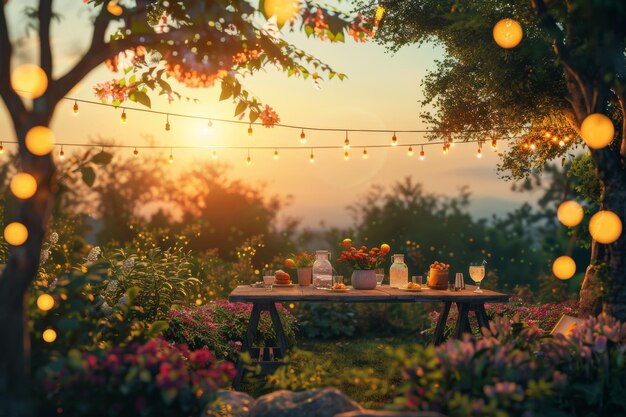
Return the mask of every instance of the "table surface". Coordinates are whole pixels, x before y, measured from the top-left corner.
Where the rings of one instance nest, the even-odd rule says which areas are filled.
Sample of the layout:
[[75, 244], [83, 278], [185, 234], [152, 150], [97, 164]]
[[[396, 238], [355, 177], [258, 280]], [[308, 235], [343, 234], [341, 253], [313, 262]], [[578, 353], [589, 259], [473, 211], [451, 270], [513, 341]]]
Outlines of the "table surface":
[[300, 301], [315, 302], [437, 302], [444, 301], [455, 302], [482, 303], [486, 302], [499, 303], [508, 302], [510, 295], [483, 289], [483, 293], [474, 293], [475, 286], [467, 285], [465, 290], [457, 291], [425, 289], [418, 292], [406, 291], [384, 285], [372, 290], [358, 290], [352, 289], [348, 291], [339, 292], [317, 289], [311, 286], [302, 287], [295, 285], [288, 287], [273, 287], [271, 292], [263, 288], [258, 288], [247, 285], [240, 285], [231, 292], [228, 298], [230, 302], [296, 302]]

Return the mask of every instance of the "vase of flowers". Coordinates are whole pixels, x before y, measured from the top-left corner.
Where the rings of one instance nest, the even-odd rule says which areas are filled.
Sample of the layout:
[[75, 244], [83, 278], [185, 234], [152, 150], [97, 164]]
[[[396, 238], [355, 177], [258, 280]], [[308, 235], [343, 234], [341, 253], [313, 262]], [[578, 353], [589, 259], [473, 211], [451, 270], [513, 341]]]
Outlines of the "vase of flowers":
[[368, 290], [372, 290], [376, 288], [376, 270], [384, 261], [386, 256], [390, 249], [388, 245], [385, 244], [378, 248], [369, 249], [363, 245], [358, 249], [352, 246], [352, 241], [346, 238], [342, 243], [344, 250], [339, 257], [337, 261], [346, 263], [353, 269], [352, 278], [352, 285], [355, 289]]
[[313, 264], [315, 259], [313, 255], [307, 252], [302, 252], [299, 254], [291, 254], [291, 257], [285, 260], [285, 267], [297, 269], [298, 284], [301, 286], [307, 286], [311, 285], [312, 281], [312, 270]]

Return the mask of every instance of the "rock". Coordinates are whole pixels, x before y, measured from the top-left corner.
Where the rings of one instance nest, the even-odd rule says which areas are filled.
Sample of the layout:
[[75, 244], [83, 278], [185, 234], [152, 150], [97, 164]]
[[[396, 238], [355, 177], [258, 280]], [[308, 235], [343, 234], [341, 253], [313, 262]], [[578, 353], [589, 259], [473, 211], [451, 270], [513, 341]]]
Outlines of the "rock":
[[258, 398], [253, 404], [250, 411], [249, 417], [333, 417], [337, 414], [350, 411], [362, 411], [362, 408], [339, 390], [335, 388], [325, 388], [325, 389], [301, 392], [294, 392], [283, 390], [274, 392]]
[[354, 411], [337, 414], [333, 417], [446, 417], [442, 414], [428, 411], [416, 412], [403, 411], [399, 412], [388, 411], [366, 410], [359, 411]]
[[253, 397], [243, 392], [224, 390], [218, 390], [216, 400], [207, 405], [200, 417], [248, 417], [249, 415], [250, 407], [254, 401]]

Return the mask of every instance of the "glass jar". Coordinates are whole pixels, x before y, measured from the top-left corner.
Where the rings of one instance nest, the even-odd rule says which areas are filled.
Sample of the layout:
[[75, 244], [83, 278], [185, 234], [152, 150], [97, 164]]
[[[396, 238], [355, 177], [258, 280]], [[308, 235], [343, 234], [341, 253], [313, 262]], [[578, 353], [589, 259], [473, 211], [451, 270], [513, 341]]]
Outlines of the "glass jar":
[[317, 288], [323, 288], [327, 289], [331, 288], [332, 284], [332, 280], [333, 270], [332, 266], [330, 262], [330, 252], [326, 250], [317, 250], [315, 254], [315, 261], [313, 265], [313, 285]]
[[404, 254], [393, 254], [393, 263], [390, 268], [390, 287], [401, 288], [405, 288], [408, 284], [408, 268], [404, 261]]

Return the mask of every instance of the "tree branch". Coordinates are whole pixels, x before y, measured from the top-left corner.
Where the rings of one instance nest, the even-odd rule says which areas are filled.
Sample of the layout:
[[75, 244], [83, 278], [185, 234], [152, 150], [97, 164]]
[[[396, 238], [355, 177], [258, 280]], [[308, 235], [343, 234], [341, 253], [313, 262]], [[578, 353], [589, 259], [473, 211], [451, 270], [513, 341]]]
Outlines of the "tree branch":
[[0, 95], [4, 101], [12, 119], [17, 120], [20, 114], [25, 114], [25, 108], [24, 104], [20, 98], [11, 87], [10, 78], [10, 73], [12, 53], [12, 46], [9, 38], [8, 29], [5, 13], [5, 2], [0, 2]]
[[39, 27], [40, 49], [40, 65], [46, 74], [49, 80], [52, 79], [53, 61], [50, 40], [50, 27], [52, 15], [52, 0], [40, 0], [38, 11]]

